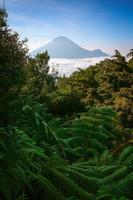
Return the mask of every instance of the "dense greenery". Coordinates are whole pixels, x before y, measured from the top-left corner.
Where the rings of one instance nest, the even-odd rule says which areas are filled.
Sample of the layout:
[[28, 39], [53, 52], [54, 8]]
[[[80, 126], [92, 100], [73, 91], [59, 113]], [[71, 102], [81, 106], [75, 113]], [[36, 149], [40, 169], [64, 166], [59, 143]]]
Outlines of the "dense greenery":
[[126, 61], [126, 58], [123, 56], [116, 50], [114, 56], [110, 59], [106, 59], [98, 64], [94, 66], [90, 66], [90, 67], [84, 70], [80, 69], [79, 71], [73, 73], [70, 78], [60, 78], [59, 83], [58, 93], [66, 95], [70, 95], [77, 96], [80, 100], [86, 106], [110, 106], [114, 108], [118, 113], [120, 117], [121, 123], [124, 127], [133, 128], [133, 85], [133, 50], [129, 51], [128, 57], [130, 57], [129, 61]]
[[133, 177], [133, 139], [132, 141], [133, 111], [133, 49], [128, 53], [129, 61], [117, 51], [112, 59], [108, 59], [85, 70], [80, 70], [74, 73], [69, 77], [58, 77], [58, 73], [54, 70], [50, 73], [48, 63], [50, 58], [47, 51], [38, 55], [34, 58], [29, 57], [25, 42], [20, 40], [18, 34], [11, 31], [7, 24], [7, 14], [4, 9], [0, 9], [0, 93], [0, 106], [1, 112], [0, 123], [0, 200], [56, 200], [126, 200], [133, 199], [132, 187]]

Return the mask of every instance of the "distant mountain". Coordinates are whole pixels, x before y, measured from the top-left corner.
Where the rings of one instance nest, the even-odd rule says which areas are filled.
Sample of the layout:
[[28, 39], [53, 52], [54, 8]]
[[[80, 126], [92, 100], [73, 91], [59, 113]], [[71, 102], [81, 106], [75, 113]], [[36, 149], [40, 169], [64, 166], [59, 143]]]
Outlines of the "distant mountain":
[[75, 43], [71, 40], [65, 37], [61, 36], [56, 38], [54, 40], [39, 48], [35, 50], [30, 54], [33, 56], [34, 56], [38, 53], [41, 53], [46, 51], [47, 50], [51, 58], [60, 58], [77, 59], [85, 58], [100, 57], [105, 57], [109, 55], [103, 52], [99, 49], [93, 50], [94, 51], [87, 50], [81, 47]]

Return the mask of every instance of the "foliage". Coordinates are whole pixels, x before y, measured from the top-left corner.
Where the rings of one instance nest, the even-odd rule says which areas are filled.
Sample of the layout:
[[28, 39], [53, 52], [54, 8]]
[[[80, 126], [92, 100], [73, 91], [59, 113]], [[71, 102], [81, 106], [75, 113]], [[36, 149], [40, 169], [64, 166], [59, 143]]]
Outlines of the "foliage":
[[[58, 92], [62, 92], [62, 83], [67, 81], [67, 83], [70, 82], [74, 84], [74, 91], [79, 97], [81, 102], [82, 102], [87, 106], [112, 106], [118, 113], [120, 117], [122, 126], [128, 128], [132, 128], [133, 123], [132, 118], [133, 120], [133, 86], [132, 88], [133, 83], [133, 79], [132, 56], [132, 49], [128, 55], [131, 59], [127, 62], [125, 57], [121, 55], [121, 54], [117, 49], [113, 58], [102, 61], [94, 66], [90, 66], [90, 67], [84, 70], [80, 70], [76, 72], [73, 73], [69, 79], [68, 77], [66, 81], [63, 77], [61, 83], [59, 82]], [[68, 87], [67, 84], [64, 87], [64, 93], [69, 93]]]
[[19, 35], [15, 32], [11, 31], [12, 30], [8, 28], [7, 21], [7, 14], [5, 10], [0, 8], [0, 87], [0, 107], [2, 118], [0, 118], [0, 121], [2, 121], [2, 123], [8, 123], [9, 119], [8, 116], [9, 102], [16, 98], [16, 97], [21, 89], [22, 85], [25, 81], [25, 70], [24, 70], [27, 58], [27, 49], [25, 45], [25, 39], [24, 41], [20, 41], [19, 39]]
[[[43, 199], [67, 199], [72, 196], [76, 199], [104, 199], [110, 199], [113, 197], [119, 197], [123, 195], [131, 198], [131, 190], [130, 190], [133, 177], [132, 174], [132, 156], [133, 150], [132, 146], [129, 146], [122, 151], [117, 159], [107, 151], [112, 147], [114, 139], [119, 141], [120, 136], [115, 135], [116, 133], [115, 126], [111, 125], [112, 117], [115, 113], [110, 114], [111, 110], [106, 109], [90, 111], [90, 114], [84, 114], [78, 119], [76, 119], [70, 123], [68, 128], [66, 124], [62, 124], [62, 119], [54, 119], [47, 115], [44, 116], [43, 106], [36, 104], [33, 108], [27, 105], [23, 109], [24, 114], [23, 129], [15, 128], [11, 130], [11, 128], [1, 129], [1, 141], [0, 145], [1, 153], [0, 159], [2, 164], [0, 169], [1, 175], [5, 180], [1, 179], [0, 188], [0, 192], [3, 199], [17, 199], [23, 190], [24, 195], [31, 199], [37, 199], [39, 195]], [[107, 113], [105, 119], [99, 115]], [[111, 136], [108, 135], [107, 129], [111, 130]], [[8, 191], [5, 191], [5, 184], [8, 185]], [[96, 152], [96, 155], [91, 156], [91, 152]], [[90, 152], [86, 152], [87, 146], [88, 146]], [[95, 133], [95, 127], [99, 129]], [[102, 137], [98, 137], [98, 131], [101, 136]], [[15, 186], [15, 191], [12, 186], [13, 185]], [[108, 141], [106, 137], [110, 137]], [[92, 123], [95, 119], [95, 124]], [[100, 139], [104, 138], [103, 141]]]
[[[64, 77], [57, 80], [57, 71], [50, 74], [48, 65], [49, 57], [47, 52], [37, 55], [34, 59], [27, 55], [27, 50], [24, 45], [23, 41], [21, 42], [17, 33], [13, 33], [7, 26], [7, 14], [4, 9], [0, 9], [0, 50], [1, 92], [0, 107], [2, 111], [0, 130], [0, 200], [24, 200], [28, 199], [37, 200], [101, 200], [126, 200], [133, 199], [132, 187], [133, 177], [133, 164], [132, 115], [131, 107], [133, 106], [132, 97], [132, 49], [129, 54], [130, 59], [128, 63], [119, 51], [115, 51], [115, 56], [87, 69], [76, 72], [69, 78]], [[128, 126], [128, 129], [123, 128]]]
[[55, 88], [55, 81], [58, 73], [55, 71], [53, 71], [50, 75], [49, 73], [50, 69], [48, 65], [48, 62], [50, 58], [47, 51], [45, 53], [41, 53], [36, 55], [36, 57], [32, 58], [30, 57], [28, 61], [28, 68], [27, 75], [28, 73], [27, 79], [29, 87], [29, 90], [36, 95], [42, 96], [47, 94], [49, 92], [53, 91]]

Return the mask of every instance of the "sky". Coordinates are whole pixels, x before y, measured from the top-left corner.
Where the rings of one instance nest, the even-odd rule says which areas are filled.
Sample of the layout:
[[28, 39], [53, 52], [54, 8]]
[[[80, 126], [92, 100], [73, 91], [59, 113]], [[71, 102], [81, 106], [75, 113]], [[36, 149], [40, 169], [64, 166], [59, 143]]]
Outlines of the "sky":
[[90, 50], [99, 48], [108, 53], [112, 54], [115, 49], [119, 49], [122, 53], [126, 54], [129, 49], [133, 48], [133, 0], [6, 0], [5, 4], [8, 14], [8, 23], [13, 30], [17, 31], [20, 35], [21, 39], [28, 38], [28, 44], [30, 51], [34, 50], [52, 40], [56, 37], [61, 36], [65, 36], [72, 40], [81, 46], [85, 48]]

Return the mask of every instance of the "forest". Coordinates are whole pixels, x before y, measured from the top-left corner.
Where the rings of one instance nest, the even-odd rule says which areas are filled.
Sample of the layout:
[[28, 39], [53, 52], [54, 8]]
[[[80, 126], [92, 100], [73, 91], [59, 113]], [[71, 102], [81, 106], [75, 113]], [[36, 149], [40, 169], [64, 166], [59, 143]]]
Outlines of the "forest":
[[27, 46], [27, 39], [21, 41], [18, 33], [11, 30], [7, 22], [8, 16], [6, 9], [0, 8], [0, 113], [0, 200], [129, 200], [133, 199], [133, 193], [132, 189], [133, 183], [133, 49], [129, 50], [125, 58], [117, 49], [112, 57], [86, 69], [80, 69], [76, 71], [69, 77], [59, 77], [58, 73], [55, 69], [49, 74], [50, 69], [48, 64], [50, 57], [47, 51], [43, 53], [37, 54], [34, 58], [30, 56]]

